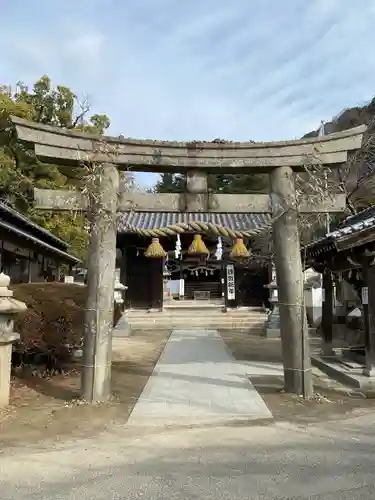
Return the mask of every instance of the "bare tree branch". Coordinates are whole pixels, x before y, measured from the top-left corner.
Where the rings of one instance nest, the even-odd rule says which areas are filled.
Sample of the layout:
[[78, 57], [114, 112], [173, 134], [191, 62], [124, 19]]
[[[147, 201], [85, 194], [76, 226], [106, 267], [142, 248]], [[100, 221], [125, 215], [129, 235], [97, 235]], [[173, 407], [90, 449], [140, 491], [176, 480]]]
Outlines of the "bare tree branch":
[[82, 101], [78, 100], [78, 105], [80, 109], [79, 113], [74, 120], [71, 126], [67, 127], [70, 129], [73, 129], [83, 122], [84, 118], [91, 108], [91, 104], [90, 103], [88, 95], [84, 95]]

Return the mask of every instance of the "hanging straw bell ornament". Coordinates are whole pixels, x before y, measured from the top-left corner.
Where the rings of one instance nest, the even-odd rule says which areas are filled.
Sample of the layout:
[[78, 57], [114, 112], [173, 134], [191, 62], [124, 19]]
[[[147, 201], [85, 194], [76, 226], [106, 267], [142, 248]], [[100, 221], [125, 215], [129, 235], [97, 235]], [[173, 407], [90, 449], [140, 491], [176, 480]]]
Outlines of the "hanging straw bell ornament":
[[155, 237], [156, 238], [152, 238], [152, 240], [145, 252], [144, 255], [149, 258], [153, 258], [157, 259], [158, 258], [162, 258], [166, 257], [167, 253], [163, 248], [159, 242], [159, 238]]
[[244, 243], [242, 238], [237, 238], [235, 243], [231, 250], [230, 255], [229, 253], [230, 258], [235, 259], [242, 259], [249, 258], [251, 254], [249, 250], [246, 247]]
[[200, 234], [195, 234], [193, 240], [188, 249], [188, 254], [191, 255], [209, 255], [209, 251], [206, 246]]

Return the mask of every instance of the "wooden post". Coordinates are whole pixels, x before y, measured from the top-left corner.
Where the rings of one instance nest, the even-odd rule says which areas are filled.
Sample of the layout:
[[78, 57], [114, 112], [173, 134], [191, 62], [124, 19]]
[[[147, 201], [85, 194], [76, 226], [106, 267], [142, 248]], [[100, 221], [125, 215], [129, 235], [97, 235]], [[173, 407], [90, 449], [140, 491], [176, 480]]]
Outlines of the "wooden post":
[[28, 259], [27, 276], [27, 282], [30, 283], [31, 283], [32, 279], [32, 253], [30, 250], [28, 253]]
[[120, 283], [126, 286], [127, 284], [127, 248], [128, 247], [125, 246], [121, 247], [121, 252], [120, 271]]
[[151, 271], [148, 284], [151, 289], [151, 309], [153, 310], [162, 311], [163, 309], [164, 300], [171, 301], [171, 297], [168, 296], [167, 283], [164, 283], [163, 273], [164, 267], [164, 260], [160, 259], [150, 259], [150, 265]]
[[61, 277], [61, 273], [60, 262], [56, 260], [55, 263], [56, 268], [55, 275], [55, 280], [56, 282], [60, 282]]
[[[365, 257], [362, 263], [363, 285], [361, 292], [361, 299], [363, 307], [364, 330], [365, 336], [365, 366], [362, 373], [367, 376], [375, 376], [375, 359], [374, 352], [375, 348], [373, 336], [373, 314], [374, 294], [373, 272], [372, 269], [370, 270], [368, 262]], [[371, 299], [371, 305], [369, 304]]]
[[90, 226], [89, 256], [87, 270], [87, 280], [88, 294], [85, 313], [84, 336], [84, 361], [82, 377], [82, 393], [83, 399], [89, 402], [106, 401], [110, 395], [112, 336], [112, 327], [114, 300], [114, 282], [115, 278], [117, 218], [116, 214], [119, 185], [119, 175], [115, 166], [107, 164], [100, 168], [97, 176], [98, 188], [91, 201], [89, 216]]
[[5, 241], [1, 240], [0, 251], [0, 274], [3, 270], [3, 250], [4, 242]]
[[285, 391], [297, 394], [303, 394], [307, 399], [313, 395], [311, 363], [309, 352], [309, 345], [307, 321], [304, 304], [304, 290], [297, 213], [295, 207], [295, 191], [292, 167], [277, 167], [270, 173], [271, 189], [271, 196], [274, 208], [273, 237], [280, 313], [282, 349], [284, 364]]
[[332, 274], [330, 270], [326, 268], [323, 273], [323, 290], [322, 313], [322, 332], [323, 336], [322, 341], [322, 355], [327, 356], [331, 356], [334, 354], [332, 349], [333, 333], [333, 285]]

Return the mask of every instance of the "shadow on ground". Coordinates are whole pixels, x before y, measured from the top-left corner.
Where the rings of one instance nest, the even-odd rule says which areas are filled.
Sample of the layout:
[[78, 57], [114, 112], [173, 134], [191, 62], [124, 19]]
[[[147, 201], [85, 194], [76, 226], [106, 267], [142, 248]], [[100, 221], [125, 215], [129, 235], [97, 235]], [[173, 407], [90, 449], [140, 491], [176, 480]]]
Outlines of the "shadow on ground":
[[34, 374], [29, 370], [18, 371], [13, 378], [19, 385], [23, 385], [42, 396], [58, 401], [67, 401], [78, 398], [80, 394], [79, 388], [76, 383], [70, 384], [68, 383], [80, 375], [75, 366], [73, 365], [66, 369], [66, 375], [62, 376], [57, 376], [45, 377], [38, 374]]
[[[313, 376], [315, 396], [313, 400], [309, 401], [305, 400], [301, 397], [284, 392], [284, 385], [282, 365], [281, 344], [280, 339], [269, 339], [256, 335], [250, 335], [244, 332], [235, 332], [221, 329], [220, 333], [227, 346], [237, 360], [244, 363], [250, 380], [262, 397], [276, 420], [300, 421], [305, 423], [326, 420], [335, 420], [339, 418], [347, 418], [355, 413], [366, 412], [375, 407], [375, 399], [367, 398], [363, 394], [354, 392], [329, 379], [325, 374], [314, 369]], [[313, 337], [311, 340], [312, 350], [321, 342], [318, 337]]]
[[27, 443], [36, 443], [46, 439], [59, 440], [75, 437], [91, 437], [103, 431], [114, 423], [125, 424], [151, 373], [171, 332], [137, 332], [131, 337], [118, 340], [114, 339], [112, 382], [114, 396], [109, 402], [93, 405], [86, 404], [79, 400], [81, 380], [79, 368], [64, 375], [58, 375], [49, 379], [35, 377], [30, 373], [21, 377], [13, 377], [11, 385], [11, 404], [0, 411], [0, 446], [23, 446]]

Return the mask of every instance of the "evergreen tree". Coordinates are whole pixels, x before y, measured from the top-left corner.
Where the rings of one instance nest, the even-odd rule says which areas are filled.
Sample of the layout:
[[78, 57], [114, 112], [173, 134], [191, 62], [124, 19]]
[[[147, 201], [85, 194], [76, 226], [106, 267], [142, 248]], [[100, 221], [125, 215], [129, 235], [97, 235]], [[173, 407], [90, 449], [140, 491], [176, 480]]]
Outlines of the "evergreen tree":
[[40, 123], [98, 134], [103, 134], [110, 124], [109, 118], [105, 115], [94, 115], [90, 118], [85, 118], [90, 108], [84, 105], [80, 114], [75, 115], [75, 109], [79, 108], [76, 95], [68, 88], [63, 86], [52, 87], [51, 80], [46, 76], [42, 76], [31, 89], [21, 82], [17, 83], [14, 89], [8, 86], [0, 86], [0, 196], [36, 222], [71, 244], [71, 251], [80, 257], [85, 258], [87, 243], [87, 234], [85, 230], [83, 218], [63, 213], [37, 212], [33, 207], [33, 187], [55, 189], [70, 188], [79, 184], [81, 177], [80, 169], [66, 168], [55, 165], [38, 162], [31, 150], [17, 140], [10, 119], [11, 115]]
[[155, 186], [154, 191], [160, 193], [169, 193], [167, 192], [175, 193], [179, 193], [185, 191], [185, 176], [182, 174], [162, 173], [160, 177]]
[[[210, 174], [208, 177], [208, 187], [213, 191], [219, 193], [237, 194], [244, 193], [262, 193], [268, 191], [268, 174], [253, 174], [247, 175], [243, 174], [231, 175], [220, 174], [216, 175]], [[168, 192], [175, 193], [185, 192], [185, 176], [181, 174], [164, 173], [160, 175], [160, 177], [155, 186], [155, 192], [162, 193], [166, 193]]]

